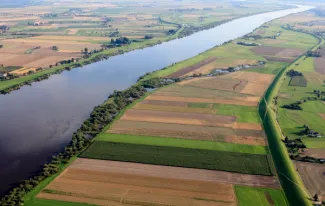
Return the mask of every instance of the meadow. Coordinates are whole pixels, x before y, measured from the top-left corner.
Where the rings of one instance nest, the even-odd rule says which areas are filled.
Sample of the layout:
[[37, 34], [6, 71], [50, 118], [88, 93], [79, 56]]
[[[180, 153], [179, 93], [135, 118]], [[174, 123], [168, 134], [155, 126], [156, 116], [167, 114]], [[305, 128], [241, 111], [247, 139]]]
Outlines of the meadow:
[[239, 206], [258, 206], [262, 205], [267, 206], [278, 205], [276, 206], [288, 205], [285, 196], [281, 190], [272, 189], [266, 188], [256, 188], [241, 186], [235, 186], [235, 191], [237, 199], [238, 197]]

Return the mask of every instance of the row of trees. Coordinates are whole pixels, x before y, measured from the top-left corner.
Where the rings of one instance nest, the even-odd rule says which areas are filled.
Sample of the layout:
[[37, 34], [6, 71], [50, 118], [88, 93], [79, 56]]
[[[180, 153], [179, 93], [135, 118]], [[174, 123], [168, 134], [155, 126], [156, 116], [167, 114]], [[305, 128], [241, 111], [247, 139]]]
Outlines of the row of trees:
[[299, 105], [302, 104], [302, 103], [303, 102], [299, 101], [291, 104], [283, 105], [283, 108], [294, 110], [303, 110], [301, 106]]
[[15, 188], [10, 191], [11, 192], [0, 200], [0, 205], [7, 206], [24, 205], [24, 196], [38, 185], [46, 178], [58, 173], [63, 167], [72, 157], [81, 153], [85, 148], [91, 144], [93, 138], [102, 131], [104, 127], [111, 123], [120, 112], [134, 101], [142, 97], [147, 92], [146, 87], [151, 88], [155, 88], [163, 86], [172, 82], [159, 78], [154, 78], [142, 82], [135, 86], [123, 91], [114, 91], [112, 95], [109, 96], [110, 101], [95, 107], [90, 116], [72, 136], [72, 139], [62, 152], [52, 157], [52, 160], [47, 164], [45, 164], [40, 174], [25, 181]]
[[302, 73], [292, 69], [286, 72], [287, 77], [288, 76], [291, 77], [298, 76], [302, 76], [303, 74]]

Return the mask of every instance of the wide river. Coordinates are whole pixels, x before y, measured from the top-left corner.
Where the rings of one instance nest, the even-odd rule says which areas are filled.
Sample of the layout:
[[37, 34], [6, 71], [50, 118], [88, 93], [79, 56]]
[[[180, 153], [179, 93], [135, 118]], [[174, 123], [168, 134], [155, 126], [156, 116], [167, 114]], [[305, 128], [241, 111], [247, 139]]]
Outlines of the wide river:
[[37, 172], [53, 155], [60, 151], [71, 139], [72, 133], [77, 130], [96, 105], [100, 104], [115, 90], [123, 90], [134, 84], [139, 76], [189, 58], [215, 46], [244, 35], [251, 32], [262, 24], [271, 20], [291, 14], [307, 10], [312, 7], [300, 6], [298, 8], [266, 13], [237, 19], [211, 29], [199, 32], [185, 38], [175, 40], [152, 47], [123, 54], [106, 60], [52, 76], [48, 79], [22, 88], [7, 95], [0, 95], [0, 197], [15, 184], [27, 178]]

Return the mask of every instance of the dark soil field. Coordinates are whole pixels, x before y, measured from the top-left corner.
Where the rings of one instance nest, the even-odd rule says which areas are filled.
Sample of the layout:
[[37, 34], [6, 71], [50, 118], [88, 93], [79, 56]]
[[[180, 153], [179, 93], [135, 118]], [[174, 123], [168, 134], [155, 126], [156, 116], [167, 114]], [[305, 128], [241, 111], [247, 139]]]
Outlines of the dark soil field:
[[283, 58], [279, 57], [267, 56], [263, 56], [269, 61], [283, 62], [287, 62], [290, 63], [294, 61], [296, 59], [290, 58]]
[[180, 77], [188, 73], [196, 70], [208, 64], [209, 64], [217, 59], [216, 57], [210, 57], [198, 63], [184, 68], [178, 71], [167, 76], [165, 77], [168, 78], [175, 78]]
[[131, 162], [148, 164], [172, 166], [181, 167], [214, 170], [256, 175], [263, 175], [270, 176], [274, 175], [273, 170], [270, 165], [268, 155], [258, 155], [208, 150], [194, 149], [145, 145], [134, 144], [116, 143], [96, 141], [82, 154], [80, 156], [84, 158], [98, 159]]

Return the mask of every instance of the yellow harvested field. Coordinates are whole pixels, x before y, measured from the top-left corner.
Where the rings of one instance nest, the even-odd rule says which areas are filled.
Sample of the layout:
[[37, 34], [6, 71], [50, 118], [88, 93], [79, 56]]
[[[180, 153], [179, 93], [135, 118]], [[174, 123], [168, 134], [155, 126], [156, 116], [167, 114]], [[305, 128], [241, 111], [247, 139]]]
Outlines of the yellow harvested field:
[[22, 75], [25, 73], [26, 73], [30, 71], [34, 71], [35, 73], [36, 69], [37, 68], [29, 68], [23, 67], [23, 68], [16, 70], [15, 70], [9, 73], [13, 74]]
[[22, 66], [27, 67], [49, 67], [49, 65], [53, 65], [58, 62], [64, 60], [66, 60], [74, 58], [74, 56], [68, 56], [64, 57], [60, 56], [51, 56], [47, 57], [42, 57], [42, 58], [35, 61], [33, 61], [27, 64], [22, 65]]
[[148, 100], [152, 100], [171, 101], [175, 101], [191, 103], [209, 103], [228, 104], [238, 105], [247, 106], [257, 106], [258, 104], [259, 98], [251, 97], [250, 99], [250, 97], [234, 100], [215, 99], [195, 98], [181, 97], [169, 96], [151, 95], [146, 98]]
[[[36, 196], [39, 198], [61, 200], [72, 202], [80, 202], [92, 204], [103, 205], [185, 205], [202, 206], [200, 205], [215, 206], [236, 205], [236, 198], [232, 184], [240, 184], [252, 186], [266, 186], [275, 188], [279, 188], [279, 184], [275, 177], [258, 176], [205, 170], [140, 164], [101, 160], [96, 160], [79, 158], [72, 163], [66, 170], [45, 188], [41, 193]], [[46, 191], [57, 191], [57, 194], [51, 194]]]
[[18, 21], [33, 20], [40, 19], [40, 17], [38, 16], [25, 16], [23, 17], [0, 17], [0, 22], [14, 21]]

